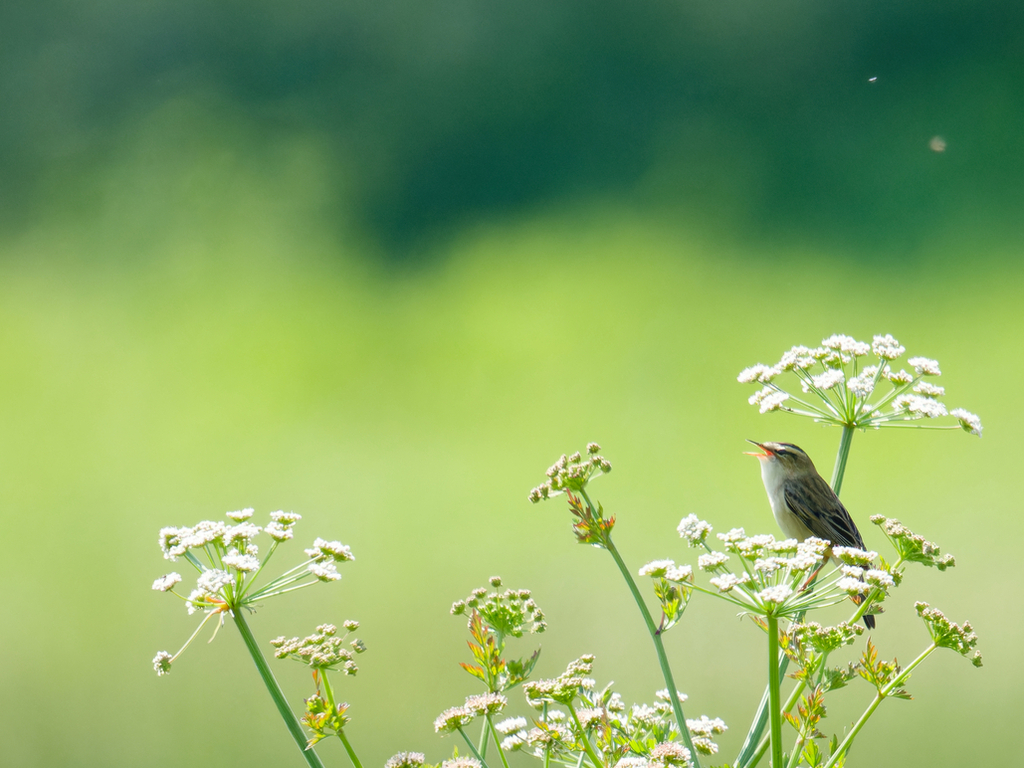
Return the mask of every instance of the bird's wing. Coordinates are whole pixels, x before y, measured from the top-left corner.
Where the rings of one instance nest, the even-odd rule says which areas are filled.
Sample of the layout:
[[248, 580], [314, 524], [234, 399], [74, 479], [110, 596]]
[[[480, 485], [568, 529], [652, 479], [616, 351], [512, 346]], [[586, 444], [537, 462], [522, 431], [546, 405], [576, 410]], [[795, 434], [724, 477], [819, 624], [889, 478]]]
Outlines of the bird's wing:
[[847, 511], [833, 491], [820, 476], [815, 476], [809, 483], [785, 482], [784, 487], [785, 499], [790, 509], [811, 532], [816, 537], [828, 540], [834, 546], [865, 548], [862, 537]]

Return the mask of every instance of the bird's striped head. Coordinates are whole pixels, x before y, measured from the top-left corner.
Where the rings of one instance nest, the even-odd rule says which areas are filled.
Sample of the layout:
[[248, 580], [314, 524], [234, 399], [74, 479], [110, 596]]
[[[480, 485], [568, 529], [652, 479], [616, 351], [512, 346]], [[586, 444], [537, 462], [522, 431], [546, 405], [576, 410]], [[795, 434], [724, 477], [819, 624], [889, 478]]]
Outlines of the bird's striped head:
[[763, 451], [763, 453], [747, 452], [748, 455], [752, 455], [766, 462], [777, 462], [790, 472], [794, 472], [810, 470], [814, 471], [813, 463], [805, 451], [796, 445], [789, 443], [769, 442], [759, 443], [752, 440], [747, 440]]

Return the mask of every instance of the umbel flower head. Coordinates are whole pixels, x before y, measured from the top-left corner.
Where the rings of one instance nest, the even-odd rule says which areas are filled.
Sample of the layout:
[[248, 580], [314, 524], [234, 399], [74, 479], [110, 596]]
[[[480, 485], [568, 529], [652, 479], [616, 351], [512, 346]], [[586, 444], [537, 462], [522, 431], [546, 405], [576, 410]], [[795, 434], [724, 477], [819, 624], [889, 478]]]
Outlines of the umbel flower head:
[[[711, 575], [710, 584], [716, 591], [712, 593], [757, 616], [793, 617], [809, 609], [835, 604], [851, 598], [859, 599], [869, 594], [878, 602], [898, 583], [884, 562], [876, 566], [877, 553], [849, 547], [830, 547], [827, 541], [810, 536], [801, 543], [794, 539], [777, 540], [770, 534], [747, 535], [741, 527], [726, 532], [716, 534], [726, 552], [708, 551], [698, 557], [698, 568]], [[682, 537], [703, 543], [712, 529], [708, 523], [691, 515], [681, 521], [679, 528]], [[661, 578], [678, 577], [692, 583], [692, 571], [683, 571], [669, 561], [656, 561], [643, 567], [651, 575], [664, 574]], [[815, 589], [806, 589], [806, 580], [827, 562], [839, 562], [838, 568], [824, 574]]]
[[[762, 413], [777, 410], [810, 417], [819, 422], [845, 427], [924, 426], [908, 422], [952, 416], [957, 424], [927, 425], [933, 428], [960, 428], [980, 437], [983, 429], [978, 415], [959, 408], [949, 411], [940, 400], [945, 389], [932, 381], [942, 374], [938, 361], [923, 357], [911, 357], [906, 362], [913, 372], [895, 366], [906, 350], [892, 335], [875, 336], [871, 344], [838, 334], [823, 340], [820, 347], [793, 346], [775, 365], [758, 364], [743, 370], [738, 377], [739, 383], [758, 383], [763, 387], [748, 399]], [[803, 392], [799, 395], [779, 385], [777, 380], [787, 373], [795, 374]]]
[[[264, 528], [249, 522], [254, 510], [250, 508], [226, 514], [228, 521], [202, 521], [191, 527], [168, 527], [161, 529], [158, 542], [166, 560], [184, 559], [197, 572], [196, 585], [186, 597], [174, 589], [182, 580], [182, 575], [173, 572], [159, 578], [151, 585], [154, 590], [171, 593], [182, 599], [189, 614], [205, 613], [204, 620], [175, 656], [163, 650], [152, 660], [158, 675], [168, 674], [172, 663], [198, 634], [207, 621], [215, 617], [222, 623], [225, 615], [242, 608], [249, 608], [259, 601], [318, 583], [334, 581], [342, 578], [335, 565], [354, 559], [351, 549], [337, 541], [330, 542], [317, 538], [311, 548], [304, 550], [308, 559], [258, 587], [254, 584], [279, 546], [293, 537], [293, 528], [302, 516], [292, 512], [279, 511], [271, 513], [269, 522]], [[261, 536], [269, 537], [270, 544], [262, 558], [257, 540]]]

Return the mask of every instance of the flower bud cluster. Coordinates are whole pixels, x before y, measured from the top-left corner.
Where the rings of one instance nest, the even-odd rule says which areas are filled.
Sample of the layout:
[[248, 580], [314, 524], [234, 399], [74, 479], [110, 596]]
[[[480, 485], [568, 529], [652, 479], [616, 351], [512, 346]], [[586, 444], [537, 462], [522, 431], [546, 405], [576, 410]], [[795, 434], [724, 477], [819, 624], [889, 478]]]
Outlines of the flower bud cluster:
[[[978, 638], [969, 621], [965, 621], [961, 626], [949, 620], [940, 610], [930, 607], [928, 603], [922, 602], [916, 602], [915, 608], [919, 616], [925, 621], [933, 640], [938, 647], [950, 648], [966, 658], [978, 643]], [[969, 660], [977, 667], [982, 666], [982, 657], [980, 651], [975, 651]]]
[[[532, 633], [543, 633], [546, 628], [543, 612], [531, 596], [531, 592], [525, 589], [517, 590], [507, 589], [502, 592], [495, 591], [488, 593], [487, 588], [482, 587], [474, 590], [467, 598], [453, 603], [451, 610], [452, 615], [471, 615], [475, 611], [494, 630], [504, 636], [521, 637], [526, 630]], [[500, 577], [495, 576], [490, 579], [491, 586], [497, 588], [502, 584]]]
[[903, 560], [911, 562], [917, 562], [942, 571], [955, 566], [955, 559], [953, 555], [947, 554], [943, 555], [937, 545], [914, 533], [895, 518], [887, 518], [883, 515], [875, 515], [870, 518], [871, 522], [879, 527]]
[[568, 705], [583, 691], [591, 689], [596, 685], [593, 680], [589, 678], [593, 668], [594, 656], [589, 654], [580, 657], [568, 665], [565, 671], [559, 677], [552, 679], [544, 679], [525, 683], [523, 687], [529, 704], [535, 707], [541, 707], [545, 701]]
[[850, 624], [844, 621], [835, 626], [824, 626], [816, 622], [794, 623], [789, 629], [788, 634], [792, 642], [798, 647], [809, 648], [819, 654], [827, 654], [847, 645], [851, 645], [859, 635], [863, 633], [864, 627], [859, 624]]
[[[353, 639], [346, 648], [347, 633], [339, 638], [337, 626], [331, 624], [318, 625], [315, 633], [304, 638], [297, 637], [288, 639], [282, 636], [270, 641], [275, 650], [275, 657], [279, 659], [292, 658], [318, 670], [340, 671], [347, 675], [354, 675], [359, 671], [353, 656], [365, 651], [365, 646], [361, 640]], [[358, 628], [358, 622], [348, 621], [343, 625], [350, 632]]]
[[570, 456], [564, 455], [546, 471], [548, 480], [530, 491], [529, 498], [531, 502], [536, 503], [564, 491], [580, 492], [595, 474], [606, 474], [611, 471], [611, 464], [603, 456], [599, 455], [600, 447], [596, 442], [587, 445], [587, 453], [585, 457], [578, 451]]

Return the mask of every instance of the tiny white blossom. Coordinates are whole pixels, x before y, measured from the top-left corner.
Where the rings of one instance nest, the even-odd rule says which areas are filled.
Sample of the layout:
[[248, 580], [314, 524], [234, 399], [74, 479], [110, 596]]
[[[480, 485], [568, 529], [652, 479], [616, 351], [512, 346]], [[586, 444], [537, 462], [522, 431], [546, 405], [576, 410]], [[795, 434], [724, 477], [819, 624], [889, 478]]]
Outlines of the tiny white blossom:
[[649, 726], [657, 724], [659, 722], [661, 715], [660, 711], [646, 704], [641, 705], [633, 704], [629, 718], [632, 722]]
[[246, 573], [256, 571], [260, 566], [260, 560], [252, 555], [235, 552], [229, 552], [222, 557], [223, 564], [238, 571]]
[[733, 574], [727, 573], [709, 580], [711, 584], [717, 588], [723, 593], [727, 593], [743, 582]]
[[278, 542], [282, 542], [293, 538], [294, 533], [292, 527], [272, 520], [265, 528], [265, 533]]
[[913, 389], [914, 392], [927, 397], [939, 397], [944, 395], [945, 391], [943, 387], [934, 385], [925, 381], [920, 381]]
[[203, 610], [205, 606], [201, 604], [206, 599], [207, 595], [205, 591], [198, 589], [194, 589], [190, 594], [186, 600], [186, 607], [187, 611], [190, 616], [197, 612]]
[[639, 576], [649, 576], [652, 578], [664, 577], [667, 570], [675, 565], [674, 560], [656, 560], [647, 563], [639, 569]]
[[807, 572], [818, 565], [822, 558], [817, 555], [811, 554], [805, 551], [799, 551], [796, 555], [788, 559], [786, 563], [787, 567], [792, 571], [797, 572]]
[[751, 382], [767, 383], [780, 373], [777, 369], [761, 364], [757, 364], [743, 370], [736, 379], [741, 383], [753, 383]]
[[729, 555], [718, 552], [704, 553], [698, 557], [698, 567], [702, 570], [714, 570], [721, 566], [729, 560]]
[[242, 522], [225, 530], [224, 538], [227, 543], [242, 542], [247, 542], [255, 537], [262, 531], [262, 527], [246, 522]]
[[[505, 737], [500, 744], [502, 751], [507, 752], [516, 751], [526, 744], [526, 735], [525, 731], [520, 731]], [[443, 765], [442, 768], [450, 768], [452, 767]]]
[[182, 581], [181, 575], [175, 572], [173, 572], [159, 578], [153, 582], [152, 589], [158, 591], [166, 592], [171, 590], [178, 583]]
[[710, 719], [706, 715], [702, 715], [698, 720], [688, 719], [686, 721], [687, 728], [692, 734], [707, 737], [724, 733], [728, 728], [724, 722], [719, 718]]
[[963, 409], [958, 408], [953, 410], [948, 414], [959, 420], [961, 428], [980, 437], [982, 434], [983, 427], [980, 418], [976, 415]]
[[746, 538], [745, 529], [741, 527], [739, 528], [734, 528], [727, 532], [717, 534], [717, 537], [725, 543], [734, 543]]
[[169, 673], [173, 657], [167, 651], [161, 651], [153, 658], [153, 666], [158, 676], [162, 676]]
[[769, 394], [760, 401], [759, 410], [761, 414], [780, 409], [785, 401], [789, 399], [790, 395], [785, 392], [780, 391]]
[[768, 575], [772, 574], [786, 566], [787, 562], [786, 558], [772, 557], [763, 559], [759, 558], [755, 561], [754, 566], [755, 571]]
[[390, 758], [385, 764], [385, 768], [413, 768], [424, 765], [425, 757], [422, 753], [412, 752], [401, 752]]
[[705, 521], [701, 520], [693, 513], [682, 519], [677, 527], [680, 537], [687, 539], [692, 546], [701, 544], [705, 541], [708, 534], [713, 530], [711, 525]]
[[250, 518], [254, 513], [254, 508], [247, 508], [243, 510], [225, 513], [227, 517], [237, 522], [241, 522]]
[[503, 735], [507, 735], [515, 731], [526, 729], [528, 724], [527, 720], [523, 717], [512, 717], [495, 724], [495, 729]]
[[848, 380], [847, 385], [848, 389], [858, 398], [865, 399], [869, 397], [874, 389], [874, 381], [875, 372], [869, 373], [866, 369], [859, 375]]
[[829, 542], [820, 538], [811, 536], [806, 539], [798, 545], [798, 553], [805, 553], [812, 556], [824, 557], [823, 556], [829, 546]]
[[[671, 703], [671, 697], [667, 688], [658, 690], [655, 694], [655, 698], [659, 701]], [[680, 702], [684, 703], [688, 700], [688, 696], [684, 693], [677, 691], [677, 697]]]
[[748, 399], [748, 403], [751, 405], [755, 405], [759, 406], [764, 399], [770, 395], [778, 391], [772, 387], [765, 386], [760, 390], [751, 395]]
[[328, 559], [332, 559], [336, 561], [350, 561], [355, 560], [350, 548], [338, 541], [333, 541], [329, 542], [319, 537], [314, 540], [313, 548], [303, 550], [310, 559], [319, 561]]
[[675, 742], [661, 742], [651, 749], [649, 757], [650, 762], [656, 765], [665, 766], [685, 766], [691, 764], [691, 754], [689, 750], [682, 745]]
[[873, 588], [864, 582], [852, 577], [844, 577], [838, 581], [836, 585], [838, 589], [846, 592], [852, 596], [867, 594]]
[[636, 756], [628, 756], [622, 758], [615, 764], [615, 768], [650, 768], [652, 764], [647, 759]]
[[853, 547], [837, 547], [833, 548], [832, 552], [835, 557], [848, 565], [870, 566], [873, 560], [877, 558], [878, 553], [874, 551], [868, 551]]
[[340, 580], [341, 576], [333, 562], [312, 562], [308, 564], [307, 569], [311, 574], [319, 580], [324, 582]]
[[913, 381], [914, 376], [902, 368], [898, 373], [893, 371], [887, 367], [883, 372], [883, 376], [888, 380], [895, 385], [902, 385], [909, 384]]
[[781, 604], [793, 594], [793, 590], [787, 585], [782, 584], [763, 589], [756, 596], [763, 602], [768, 602], [777, 604]]
[[227, 585], [233, 583], [234, 579], [229, 573], [219, 569], [206, 569], [197, 579], [197, 587], [205, 593], [214, 595], [219, 593], [222, 588]]
[[937, 376], [941, 375], [938, 361], [923, 357], [911, 358], [907, 361], [909, 365], [914, 366], [917, 375]]
[[693, 573], [691, 565], [681, 565], [668, 568], [664, 576], [666, 580], [677, 583], [688, 582], [693, 582]]
[[859, 357], [867, 355], [871, 350], [871, 346], [864, 342], [861, 342], [849, 336], [835, 334], [822, 342], [822, 346]]
[[[830, 369], [820, 374], [810, 377], [814, 387], [820, 390], [828, 390], [834, 388], [845, 380], [845, 375], [842, 369]], [[809, 393], [810, 387], [806, 381], [802, 382], [804, 391]]]
[[946, 407], [941, 403], [928, 397], [907, 394], [897, 397], [893, 403], [893, 411], [904, 411], [914, 415], [930, 418], [942, 417], [947, 415]]
[[873, 339], [872, 349], [874, 354], [883, 359], [889, 360], [893, 360], [899, 357], [905, 352], [905, 348], [889, 333], [884, 336], [876, 335]]
[[788, 352], [784, 353], [777, 367], [783, 371], [790, 371], [794, 369], [806, 370], [814, 366], [817, 362], [812, 350], [804, 346], [794, 346]]
[[891, 574], [885, 571], [877, 569], [871, 569], [866, 571], [864, 577], [867, 582], [879, 587], [886, 588], [892, 587], [895, 583]]
[[285, 512], [281, 510], [270, 513], [271, 521], [291, 526], [303, 518], [300, 514], [293, 512]]

